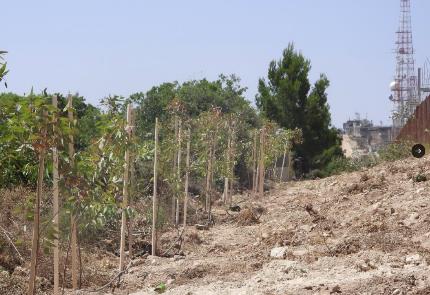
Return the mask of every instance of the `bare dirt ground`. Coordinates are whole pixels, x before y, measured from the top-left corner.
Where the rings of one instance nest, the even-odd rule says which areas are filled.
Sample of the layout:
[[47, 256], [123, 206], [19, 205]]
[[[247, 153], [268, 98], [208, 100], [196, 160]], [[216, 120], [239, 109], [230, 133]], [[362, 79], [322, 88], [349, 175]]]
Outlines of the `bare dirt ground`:
[[[430, 159], [410, 159], [381, 165], [370, 170], [337, 176], [321, 180], [292, 183], [278, 188], [261, 199], [252, 199], [240, 205], [266, 208], [258, 224], [243, 226], [227, 215], [226, 222], [206, 231], [193, 231], [194, 243], [186, 242], [185, 257], [167, 258], [148, 257], [142, 265], [132, 268], [124, 280], [125, 288], [137, 291], [133, 295], [156, 294], [153, 287], [162, 282], [166, 284], [165, 294], [358, 294], [430, 294], [429, 264], [430, 254], [430, 195], [429, 184], [424, 178], [430, 179], [429, 168]], [[278, 260], [269, 256], [273, 247], [284, 247]], [[223, 211], [218, 209], [217, 214], [219, 219]], [[245, 196], [237, 196], [237, 200], [243, 200]], [[200, 239], [202, 243], [196, 243], [195, 239]]]
[[[215, 206], [215, 226], [207, 230], [197, 230], [191, 225], [186, 233], [182, 251], [172, 248], [178, 255], [169, 258], [146, 256], [134, 260], [133, 264], [121, 278], [122, 284], [114, 290], [108, 287], [97, 293], [82, 290], [77, 294], [158, 294], [154, 289], [161, 283], [165, 284], [164, 294], [244, 294], [248, 295], [325, 294], [430, 294], [430, 189], [430, 157], [418, 160], [410, 159], [384, 164], [368, 170], [318, 180], [289, 183], [273, 189], [262, 198], [255, 198], [245, 195], [235, 196], [235, 201], [242, 209], [240, 213], [227, 211], [221, 206]], [[95, 269], [103, 273], [116, 273], [117, 257], [102, 255], [93, 261]], [[163, 251], [176, 240], [177, 233], [172, 231], [162, 236]]]

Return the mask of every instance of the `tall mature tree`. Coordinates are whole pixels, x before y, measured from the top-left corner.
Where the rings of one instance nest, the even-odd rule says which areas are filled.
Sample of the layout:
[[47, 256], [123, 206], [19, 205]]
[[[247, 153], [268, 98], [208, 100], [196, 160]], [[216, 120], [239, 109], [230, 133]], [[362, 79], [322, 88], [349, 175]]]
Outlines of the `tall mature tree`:
[[325, 75], [321, 75], [319, 80], [312, 87], [308, 77], [312, 64], [301, 53], [296, 51], [292, 43], [283, 52], [282, 59], [270, 62], [267, 80], [259, 79], [258, 92], [256, 98], [257, 106], [265, 117], [276, 122], [282, 127], [290, 129], [300, 128], [303, 132], [303, 143], [295, 147], [296, 155], [303, 158], [305, 171], [322, 167], [335, 155], [341, 155], [340, 141], [336, 129], [331, 126], [331, 118], [326, 91], [329, 85], [329, 81]]
[[258, 125], [258, 118], [255, 111], [244, 96], [246, 89], [240, 85], [240, 79], [234, 75], [228, 76], [220, 75], [218, 79], [214, 81], [210, 81], [206, 79], [188, 81], [181, 84], [177, 82], [169, 83], [164, 83], [149, 90], [146, 94], [138, 93], [131, 95], [130, 99], [138, 104], [138, 112], [136, 125], [146, 132], [150, 133], [153, 128], [156, 116], [162, 122], [168, 120], [169, 113], [165, 111], [174, 99], [179, 99], [184, 109], [185, 114], [192, 118], [196, 118], [202, 113], [209, 111], [214, 107], [219, 107], [222, 113], [238, 113], [249, 125], [254, 126]]

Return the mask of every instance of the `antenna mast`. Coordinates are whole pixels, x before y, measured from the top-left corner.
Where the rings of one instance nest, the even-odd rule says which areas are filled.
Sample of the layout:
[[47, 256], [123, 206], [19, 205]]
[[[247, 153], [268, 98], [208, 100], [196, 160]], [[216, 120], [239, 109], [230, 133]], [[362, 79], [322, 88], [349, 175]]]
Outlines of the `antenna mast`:
[[414, 52], [412, 36], [411, 9], [410, 0], [400, 0], [400, 21], [399, 30], [395, 33], [397, 34], [396, 49], [396, 62], [397, 60], [396, 72], [394, 80], [391, 84], [391, 88], [392, 94], [390, 98], [395, 104], [392, 116], [394, 129], [398, 131], [401, 128], [406, 124], [408, 119], [412, 116], [416, 107], [421, 103], [417, 93], [417, 77], [415, 74], [415, 67]]

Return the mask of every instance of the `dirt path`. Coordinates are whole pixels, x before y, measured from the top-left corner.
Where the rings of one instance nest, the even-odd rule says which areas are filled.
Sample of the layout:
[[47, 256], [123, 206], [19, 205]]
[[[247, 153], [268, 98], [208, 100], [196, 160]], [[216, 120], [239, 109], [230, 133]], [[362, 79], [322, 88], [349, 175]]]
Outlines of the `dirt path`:
[[[242, 206], [256, 207], [260, 206], [266, 209], [258, 224], [241, 226], [221, 208], [216, 209], [217, 218], [224, 221], [208, 231], [190, 231], [192, 239], [186, 242], [185, 257], [163, 258], [149, 256], [141, 265], [132, 268], [125, 279], [122, 291], [136, 295], [155, 294], [154, 287], [160, 283], [166, 283], [166, 294], [244, 294], [248, 295], [271, 294], [430, 294], [429, 264], [430, 255], [430, 198], [429, 182], [422, 181], [424, 176], [430, 179], [429, 169], [430, 159], [418, 160], [409, 159], [379, 166], [368, 171], [357, 172], [315, 181], [307, 181], [284, 186], [269, 193], [262, 199], [248, 199]], [[269, 256], [274, 247], [284, 247], [285, 255], [278, 259]], [[237, 200], [246, 197], [237, 195]]]

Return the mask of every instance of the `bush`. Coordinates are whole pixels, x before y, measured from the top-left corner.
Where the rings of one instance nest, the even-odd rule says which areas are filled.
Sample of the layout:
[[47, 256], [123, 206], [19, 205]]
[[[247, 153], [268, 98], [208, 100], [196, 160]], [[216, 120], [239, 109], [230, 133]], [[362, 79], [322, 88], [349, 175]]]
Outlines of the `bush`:
[[[410, 157], [411, 153], [411, 147], [414, 145], [410, 142], [404, 141], [400, 142], [392, 143], [383, 148], [379, 150], [377, 154], [372, 154], [359, 157], [349, 158], [342, 157], [338, 157], [329, 162], [326, 166], [322, 171], [318, 171], [317, 177], [327, 177], [333, 175], [339, 174], [345, 172], [350, 172], [357, 171], [364, 168], [370, 168], [382, 162], [390, 162], [403, 159]], [[315, 176], [315, 172], [314, 174], [311, 176]]]
[[357, 171], [363, 168], [371, 168], [379, 163], [379, 158], [374, 155], [365, 155], [365, 156], [353, 158], [338, 157], [334, 159], [330, 162], [328, 164], [324, 169], [321, 174], [327, 177], [328, 176], [339, 174], [345, 172], [350, 172]]

